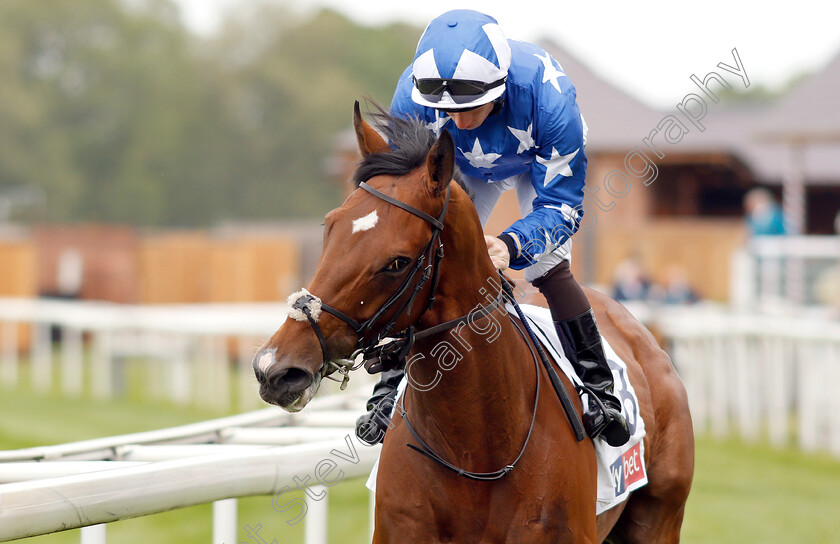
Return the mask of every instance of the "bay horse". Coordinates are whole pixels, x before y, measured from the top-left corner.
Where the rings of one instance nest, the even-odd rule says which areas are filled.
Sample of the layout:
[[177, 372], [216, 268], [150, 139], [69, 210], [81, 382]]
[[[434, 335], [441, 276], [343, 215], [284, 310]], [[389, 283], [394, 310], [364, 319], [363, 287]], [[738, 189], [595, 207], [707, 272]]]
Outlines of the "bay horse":
[[[544, 367], [535, 363], [528, 339], [494, 299], [488, 278], [499, 278], [488, 256], [478, 215], [467, 193], [455, 181], [455, 147], [445, 129], [438, 139], [421, 123], [377, 114], [390, 143], [362, 118], [356, 102], [354, 124], [362, 158], [355, 177], [359, 186], [343, 204], [326, 215], [322, 252], [311, 286], [289, 298], [295, 310], [257, 353], [253, 363], [263, 400], [292, 411], [300, 410], [315, 395], [322, 377], [347, 366], [358, 346], [372, 346], [386, 336], [417, 330], [407, 345], [409, 382], [382, 447], [376, 487], [374, 543], [562, 543], [677, 543], [693, 473], [693, 434], [685, 390], [666, 353], [660, 349], [652, 335], [618, 303], [593, 290], [586, 290], [602, 332], [626, 366], [639, 400], [647, 432], [644, 447], [649, 483], [632, 493], [628, 500], [596, 517], [596, 461], [592, 441], [577, 441]], [[563, 383], [579, 415], [581, 399], [564, 375]], [[414, 451], [422, 443], [449, 467]], [[492, 474], [493, 478], [469, 478], [464, 475]]]

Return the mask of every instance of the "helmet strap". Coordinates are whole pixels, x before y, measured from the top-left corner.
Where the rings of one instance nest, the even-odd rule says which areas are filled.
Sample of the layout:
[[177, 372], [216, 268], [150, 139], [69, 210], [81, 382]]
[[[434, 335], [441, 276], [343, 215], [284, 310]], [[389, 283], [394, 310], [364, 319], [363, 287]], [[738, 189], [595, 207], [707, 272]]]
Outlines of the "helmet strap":
[[494, 107], [488, 116], [492, 116], [497, 114], [501, 111], [504, 106], [504, 100], [503, 95], [493, 101]]

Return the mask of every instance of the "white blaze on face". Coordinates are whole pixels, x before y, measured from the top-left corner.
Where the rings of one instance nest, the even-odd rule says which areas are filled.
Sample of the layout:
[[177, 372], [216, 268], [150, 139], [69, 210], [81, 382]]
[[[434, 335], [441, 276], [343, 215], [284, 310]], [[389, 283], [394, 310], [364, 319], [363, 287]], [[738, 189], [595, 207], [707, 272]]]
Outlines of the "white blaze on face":
[[275, 350], [271, 350], [267, 351], [261, 355], [258, 361], [258, 366], [261, 371], [266, 372], [271, 365], [274, 361]]
[[363, 232], [371, 229], [377, 224], [378, 220], [377, 210], [375, 210], [367, 215], [353, 221], [352, 233]]

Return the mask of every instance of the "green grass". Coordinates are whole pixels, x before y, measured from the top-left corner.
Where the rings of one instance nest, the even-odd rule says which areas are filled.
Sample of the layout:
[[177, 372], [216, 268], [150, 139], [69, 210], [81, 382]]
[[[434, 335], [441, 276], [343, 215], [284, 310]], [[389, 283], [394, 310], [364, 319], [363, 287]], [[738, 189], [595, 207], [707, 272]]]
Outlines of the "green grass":
[[806, 455], [792, 449], [778, 450], [762, 445], [748, 445], [732, 440], [723, 442], [704, 439], [697, 442], [695, 477], [682, 534], [684, 542], [697, 543], [825, 544], [840, 544], [840, 461], [825, 455]]
[[[840, 461], [824, 455], [807, 455], [791, 450], [776, 450], [764, 445], [749, 445], [734, 441], [699, 439], [697, 445], [697, 462], [694, 484], [683, 529], [683, 543], [840, 544]], [[105, 402], [82, 399], [71, 400], [12, 391], [0, 391], [0, 450], [63, 442], [172, 426], [219, 416], [219, 412], [140, 402], [136, 400]], [[122, 544], [204, 544], [211, 541], [211, 505], [204, 505], [136, 519], [121, 521], [108, 525], [108, 542]], [[346, 481], [329, 490], [330, 512], [330, 543], [345, 544], [368, 542], [368, 495], [361, 479]], [[238, 542], [251, 542], [243, 527], [261, 525], [260, 534], [266, 542], [290, 543], [303, 542], [303, 522], [293, 527], [286, 523], [297, 511], [278, 512], [273, 509], [271, 497], [251, 497], [239, 501]], [[75, 530], [20, 541], [29, 544], [75, 544], [79, 542], [79, 531]], [[283, 497], [284, 503], [295, 496], [288, 494]]]

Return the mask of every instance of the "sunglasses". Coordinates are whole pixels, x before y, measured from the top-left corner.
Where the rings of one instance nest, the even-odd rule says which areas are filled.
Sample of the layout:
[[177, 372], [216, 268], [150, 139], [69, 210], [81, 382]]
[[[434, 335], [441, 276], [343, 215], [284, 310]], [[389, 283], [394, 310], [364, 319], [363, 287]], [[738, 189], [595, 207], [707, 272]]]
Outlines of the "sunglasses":
[[439, 108], [434, 108], [438, 111], [449, 114], [450, 113], [464, 113], [473, 111], [478, 109], [484, 106], [484, 104], [480, 105], [461, 109]]
[[440, 102], [444, 91], [448, 92], [452, 99], [457, 104], [473, 101], [476, 97], [484, 94], [490, 90], [504, 84], [506, 80], [506, 76], [496, 81], [489, 83], [485, 83], [480, 81], [470, 80], [439, 78], [425, 78], [421, 79], [413, 78], [415, 86], [422, 97], [430, 102]]

